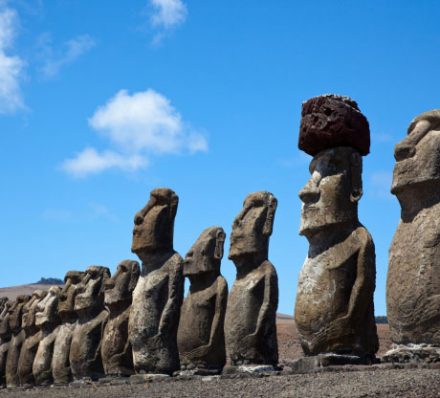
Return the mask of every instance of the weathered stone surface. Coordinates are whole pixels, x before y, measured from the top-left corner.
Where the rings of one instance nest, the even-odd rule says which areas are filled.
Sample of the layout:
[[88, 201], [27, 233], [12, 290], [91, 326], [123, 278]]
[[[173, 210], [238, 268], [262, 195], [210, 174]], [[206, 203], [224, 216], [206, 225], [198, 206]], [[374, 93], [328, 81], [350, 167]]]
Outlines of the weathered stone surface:
[[128, 376], [134, 373], [132, 349], [128, 337], [128, 325], [130, 310], [132, 302], [132, 294], [138, 280], [140, 272], [140, 267], [138, 261], [126, 260], [121, 262], [118, 266], [116, 274], [105, 282], [105, 304], [109, 312], [109, 317], [104, 330], [101, 351], [104, 369], [106, 375], [113, 375]]
[[5, 375], [6, 367], [6, 359], [11, 337], [11, 331], [9, 325], [9, 311], [12, 303], [7, 300], [3, 302], [2, 310], [0, 313], [0, 388], [5, 387], [6, 385]]
[[11, 306], [9, 312], [9, 327], [12, 334], [7, 354], [5, 374], [6, 384], [8, 388], [17, 387], [19, 386], [19, 379], [17, 370], [20, 353], [22, 345], [25, 339], [25, 332], [22, 328], [22, 317], [25, 304], [29, 301], [31, 297], [26, 295], [22, 295], [17, 297]]
[[64, 285], [60, 294], [58, 305], [58, 314], [61, 319], [61, 325], [56, 328], [54, 332], [55, 336], [52, 361], [51, 367], [54, 384], [67, 384], [72, 380], [72, 376], [69, 359], [71, 343], [75, 326], [77, 319], [77, 315], [74, 309], [75, 299], [81, 288], [81, 283], [84, 273], [77, 271], [68, 271], [64, 279]]
[[425, 364], [440, 363], [440, 345], [424, 344], [417, 344], [409, 343], [400, 345], [398, 344], [393, 344], [393, 347], [381, 358], [383, 362], [404, 363], [420, 363]]
[[38, 303], [35, 318], [35, 324], [40, 331], [41, 338], [35, 357], [32, 368], [32, 371], [36, 385], [47, 385], [51, 384], [53, 380], [52, 373], [52, 366], [51, 366], [56, 335], [55, 330], [60, 322], [60, 319], [58, 313], [58, 302], [61, 289], [59, 286], [52, 286], [43, 300]]
[[190, 279], [190, 290], [182, 305], [177, 339], [180, 357], [181, 370], [195, 374], [203, 374], [220, 373], [225, 363], [224, 321], [228, 294], [227, 283], [220, 273], [220, 266], [224, 250], [225, 233], [221, 227], [211, 227], [204, 230], [187, 254], [184, 261], [183, 274]]
[[183, 298], [183, 289], [182, 258], [173, 248], [173, 239], [174, 221], [178, 204], [178, 197], [171, 189], [163, 188], [153, 190], [150, 195], [150, 199], [146, 206], [135, 215], [134, 224], [132, 250], [142, 261], [142, 271], [133, 294], [133, 301], [129, 321], [129, 338], [132, 345], [134, 366], [137, 373], [151, 373], [170, 374], [179, 369], [179, 358], [177, 344], [177, 332], [179, 321], [180, 309]]
[[308, 355], [316, 355], [322, 353], [346, 354], [360, 356], [374, 356], [378, 349], [378, 340], [374, 316], [373, 295], [375, 287], [375, 253], [373, 241], [367, 230], [358, 221], [358, 202], [362, 194], [362, 183], [361, 179], [362, 161], [360, 154], [354, 149], [347, 147], [339, 147], [320, 152], [312, 161], [310, 167], [311, 177], [299, 194], [300, 198], [303, 203], [301, 218], [300, 234], [305, 236], [309, 242], [309, 251], [299, 277], [295, 309], [295, 319], [304, 353]]
[[327, 149], [342, 146], [348, 146], [356, 149], [363, 155], [369, 154], [370, 138], [369, 123], [365, 117], [360, 111], [356, 102], [349, 98], [330, 94], [312, 98], [302, 104], [302, 115], [299, 139], [299, 148], [310, 155], [314, 156], [321, 151]]
[[387, 281], [387, 311], [392, 341], [398, 345], [421, 344], [440, 345], [440, 221], [440, 109], [418, 115], [410, 125], [407, 137], [395, 147], [396, 161], [391, 192], [398, 198], [401, 208], [401, 219], [391, 245]]
[[108, 316], [108, 312], [104, 307], [104, 286], [105, 282], [110, 276], [110, 272], [108, 268], [100, 266], [90, 266], [86, 270], [81, 282], [80, 293], [76, 295], [74, 308], [77, 314], [78, 318], [73, 334], [72, 339], [69, 357], [72, 374], [75, 380], [88, 377], [94, 380], [104, 375], [104, 371], [101, 356], [101, 349], [102, 337]]
[[276, 367], [278, 362], [278, 354], [275, 319], [278, 302], [278, 284], [277, 275], [274, 267], [268, 259], [269, 238], [272, 233], [274, 218], [277, 205], [277, 199], [269, 192], [262, 191], [249, 194], [244, 202], [243, 208], [234, 221], [230, 241], [229, 259], [233, 261], [237, 269], [237, 276], [228, 299], [225, 322], [226, 362], [227, 367], [231, 367], [243, 365], [271, 365]]
[[8, 302], [9, 301], [7, 297], [0, 297], [0, 313], [1, 315]]

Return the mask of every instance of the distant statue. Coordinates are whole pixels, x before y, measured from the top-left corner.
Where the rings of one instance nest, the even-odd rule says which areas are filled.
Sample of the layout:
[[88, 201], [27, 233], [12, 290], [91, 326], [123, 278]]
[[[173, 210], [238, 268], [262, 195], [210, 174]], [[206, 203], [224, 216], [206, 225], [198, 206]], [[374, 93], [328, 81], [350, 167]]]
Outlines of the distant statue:
[[229, 258], [233, 261], [237, 269], [237, 276], [228, 299], [225, 321], [226, 363], [228, 370], [241, 366], [267, 365], [274, 368], [278, 365], [278, 353], [276, 329], [276, 312], [278, 304], [278, 285], [277, 274], [274, 267], [268, 258], [269, 239], [272, 233], [273, 225], [277, 204], [276, 198], [269, 192], [262, 191], [249, 194], [244, 201], [243, 208], [234, 221], [230, 238]]
[[220, 266], [224, 249], [225, 233], [221, 227], [211, 227], [204, 230], [187, 254], [184, 262], [183, 273], [190, 281], [190, 290], [182, 305], [177, 339], [180, 357], [181, 370], [196, 374], [216, 374], [221, 372], [225, 362], [224, 322], [228, 294], [227, 283], [220, 273]]
[[52, 374], [54, 384], [68, 384], [72, 379], [72, 375], [69, 358], [70, 354], [70, 349], [74, 330], [78, 317], [74, 309], [76, 296], [82, 288], [81, 283], [84, 273], [79, 271], [68, 271], [64, 279], [64, 285], [60, 294], [58, 302], [58, 314], [62, 323], [54, 330], [55, 337], [52, 361]]
[[174, 219], [176, 215], [178, 203], [178, 196], [170, 189], [163, 188], [153, 190], [150, 195], [150, 199], [146, 206], [135, 215], [134, 224], [132, 250], [142, 260], [142, 271], [133, 294], [133, 302], [129, 322], [129, 337], [133, 350], [134, 366], [136, 373], [170, 374], [179, 369], [179, 358], [177, 346], [177, 331], [183, 294], [182, 258], [173, 248]]
[[126, 260], [121, 262], [118, 266], [116, 274], [105, 282], [105, 305], [109, 312], [109, 317], [104, 330], [101, 351], [104, 369], [106, 375], [115, 376], [128, 376], [134, 373], [132, 348], [128, 338], [128, 325], [129, 317], [132, 301], [132, 294], [138, 280], [140, 271], [140, 267], [138, 261]]
[[38, 303], [35, 318], [35, 325], [40, 331], [41, 338], [35, 357], [32, 368], [32, 371], [36, 385], [42, 385], [46, 386], [52, 384], [53, 380], [52, 373], [52, 361], [54, 345], [56, 337], [56, 327], [60, 324], [60, 319], [58, 315], [58, 303], [61, 287], [57, 286], [53, 286], [48, 289], [48, 294]]
[[22, 320], [24, 307], [29, 301], [31, 297], [27, 295], [19, 295], [12, 304], [9, 310], [8, 316], [9, 320], [9, 327], [12, 335], [8, 349], [5, 374], [6, 382], [6, 386], [9, 388], [18, 387], [20, 383], [18, 375], [18, 365], [21, 348], [26, 337], [25, 332], [22, 328]]
[[39, 303], [46, 296], [47, 292], [42, 290], [37, 290], [33, 292], [30, 300], [25, 305], [23, 309], [22, 323], [22, 327], [25, 333], [25, 339], [21, 348], [17, 369], [20, 385], [27, 388], [33, 386], [35, 383], [32, 371], [32, 368], [36, 353], [42, 336], [36, 325], [36, 317], [37, 307]]
[[404, 361], [416, 359], [439, 358], [440, 352], [440, 222], [440, 110], [434, 110], [420, 115], [413, 120], [408, 129], [408, 136], [395, 147], [395, 155], [396, 161], [391, 191], [397, 198], [401, 207], [401, 219], [391, 245], [389, 256], [389, 265], [387, 281], [387, 312], [392, 340], [397, 346], [385, 355], [392, 360]]
[[6, 369], [6, 362], [7, 354], [9, 347], [11, 336], [11, 332], [9, 324], [9, 311], [12, 303], [8, 300], [5, 301], [3, 301], [2, 309], [0, 313], [0, 389], [7, 386], [6, 385], [5, 373]]
[[374, 316], [373, 294], [375, 287], [375, 251], [371, 236], [358, 220], [358, 202], [362, 195], [362, 153], [366, 154], [369, 150], [369, 130], [368, 123], [352, 99], [330, 95], [310, 99], [304, 104], [300, 135], [300, 149], [304, 149], [301, 143], [308, 142], [307, 148], [313, 147], [314, 143], [322, 145], [318, 138], [327, 134], [326, 148], [320, 147], [311, 153], [314, 157], [310, 164], [311, 177], [299, 194], [302, 205], [300, 234], [306, 237], [309, 242], [309, 251], [299, 277], [295, 309], [295, 319], [304, 353], [308, 356], [330, 353], [357, 357], [360, 363], [370, 363], [378, 349], [378, 340]]
[[72, 373], [75, 380], [86, 378], [90, 378], [94, 380], [104, 376], [104, 371], [101, 356], [101, 352], [102, 336], [108, 316], [108, 312], [104, 307], [104, 285], [107, 279], [110, 278], [110, 272], [108, 268], [100, 266], [90, 266], [86, 270], [81, 283], [80, 293], [76, 295], [74, 308], [77, 314], [78, 318], [73, 334], [69, 356]]

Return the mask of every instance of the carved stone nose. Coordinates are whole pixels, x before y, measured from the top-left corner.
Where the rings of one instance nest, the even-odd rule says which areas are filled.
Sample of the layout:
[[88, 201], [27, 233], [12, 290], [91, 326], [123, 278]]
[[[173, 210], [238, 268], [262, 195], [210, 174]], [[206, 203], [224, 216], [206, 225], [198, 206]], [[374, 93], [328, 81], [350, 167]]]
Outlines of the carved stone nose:
[[415, 147], [415, 146], [406, 143], [396, 144], [394, 155], [396, 161], [400, 161], [414, 156], [416, 152]]
[[316, 187], [312, 187], [308, 185], [307, 185], [299, 192], [299, 196], [302, 202], [306, 204], [316, 203], [319, 200], [320, 196], [320, 192], [318, 188]]

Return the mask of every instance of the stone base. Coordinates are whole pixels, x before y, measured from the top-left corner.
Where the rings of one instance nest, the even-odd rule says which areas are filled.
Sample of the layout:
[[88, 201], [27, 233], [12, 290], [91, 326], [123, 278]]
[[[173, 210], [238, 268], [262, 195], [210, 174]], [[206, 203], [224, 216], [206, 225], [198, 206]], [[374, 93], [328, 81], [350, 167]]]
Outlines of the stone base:
[[211, 376], [218, 375], [223, 371], [220, 369], [214, 369], [200, 368], [182, 370], [178, 371], [173, 374], [175, 376]]
[[382, 358], [382, 362], [405, 363], [433, 363], [440, 362], [440, 346], [436, 346], [428, 344], [409, 344], [407, 345], [393, 345], [392, 349], [385, 353], [385, 354]]
[[352, 365], [369, 365], [380, 362], [373, 356], [366, 356], [346, 355], [331, 353], [327, 353], [325, 354], [320, 354], [315, 356], [305, 357], [299, 359], [289, 364], [292, 373], [304, 373], [315, 372], [331, 366]]
[[271, 365], [241, 365], [237, 366], [225, 366], [223, 370], [223, 374], [244, 374], [259, 375], [272, 374], [280, 370]]
[[147, 383], [153, 381], [169, 379], [171, 375], [165, 374], [155, 374], [148, 373], [144, 374], [137, 374], [130, 376], [130, 383], [133, 384], [138, 384]]

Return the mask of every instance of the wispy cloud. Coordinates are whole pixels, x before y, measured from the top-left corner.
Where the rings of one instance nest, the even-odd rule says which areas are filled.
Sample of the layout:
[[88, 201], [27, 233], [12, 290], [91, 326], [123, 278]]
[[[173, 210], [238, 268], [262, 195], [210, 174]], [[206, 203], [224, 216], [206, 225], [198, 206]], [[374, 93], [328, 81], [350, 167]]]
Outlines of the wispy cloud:
[[388, 171], [377, 171], [370, 174], [368, 178], [368, 194], [375, 197], [379, 198], [388, 199], [392, 199], [392, 195], [390, 192], [392, 180], [392, 172]]
[[108, 140], [112, 148], [101, 153], [90, 147], [86, 148], [72, 158], [64, 161], [61, 169], [76, 177], [83, 177], [93, 174], [97, 174], [109, 169], [120, 169], [126, 171], [134, 171], [146, 167], [149, 162], [149, 156], [154, 155], [185, 153], [192, 153], [208, 150], [208, 144], [205, 136], [185, 123], [180, 114], [166, 97], [150, 88], [149, 90], [130, 94], [125, 90], [121, 90], [104, 105], [98, 108], [89, 121], [89, 125], [103, 137]]
[[188, 14], [187, 8], [182, 0], [148, 0], [152, 11], [150, 18], [151, 26], [157, 30], [157, 31], [153, 39], [153, 44], [159, 44], [169, 31], [184, 23]]
[[393, 141], [393, 136], [389, 134], [385, 133], [372, 133], [372, 142], [375, 143], [375, 142], [380, 143], [389, 143]]
[[95, 40], [90, 35], [80, 35], [65, 42], [60, 50], [55, 50], [52, 44], [52, 40], [50, 35], [47, 33], [40, 36], [38, 47], [43, 64], [41, 68], [41, 72], [45, 78], [50, 78], [56, 76], [62, 68], [72, 63], [84, 54], [91, 50], [96, 44]]
[[20, 81], [24, 66], [24, 61], [18, 56], [8, 54], [12, 47], [18, 28], [18, 16], [15, 10], [5, 6], [0, 3], [0, 114], [12, 113], [25, 107], [21, 92]]

